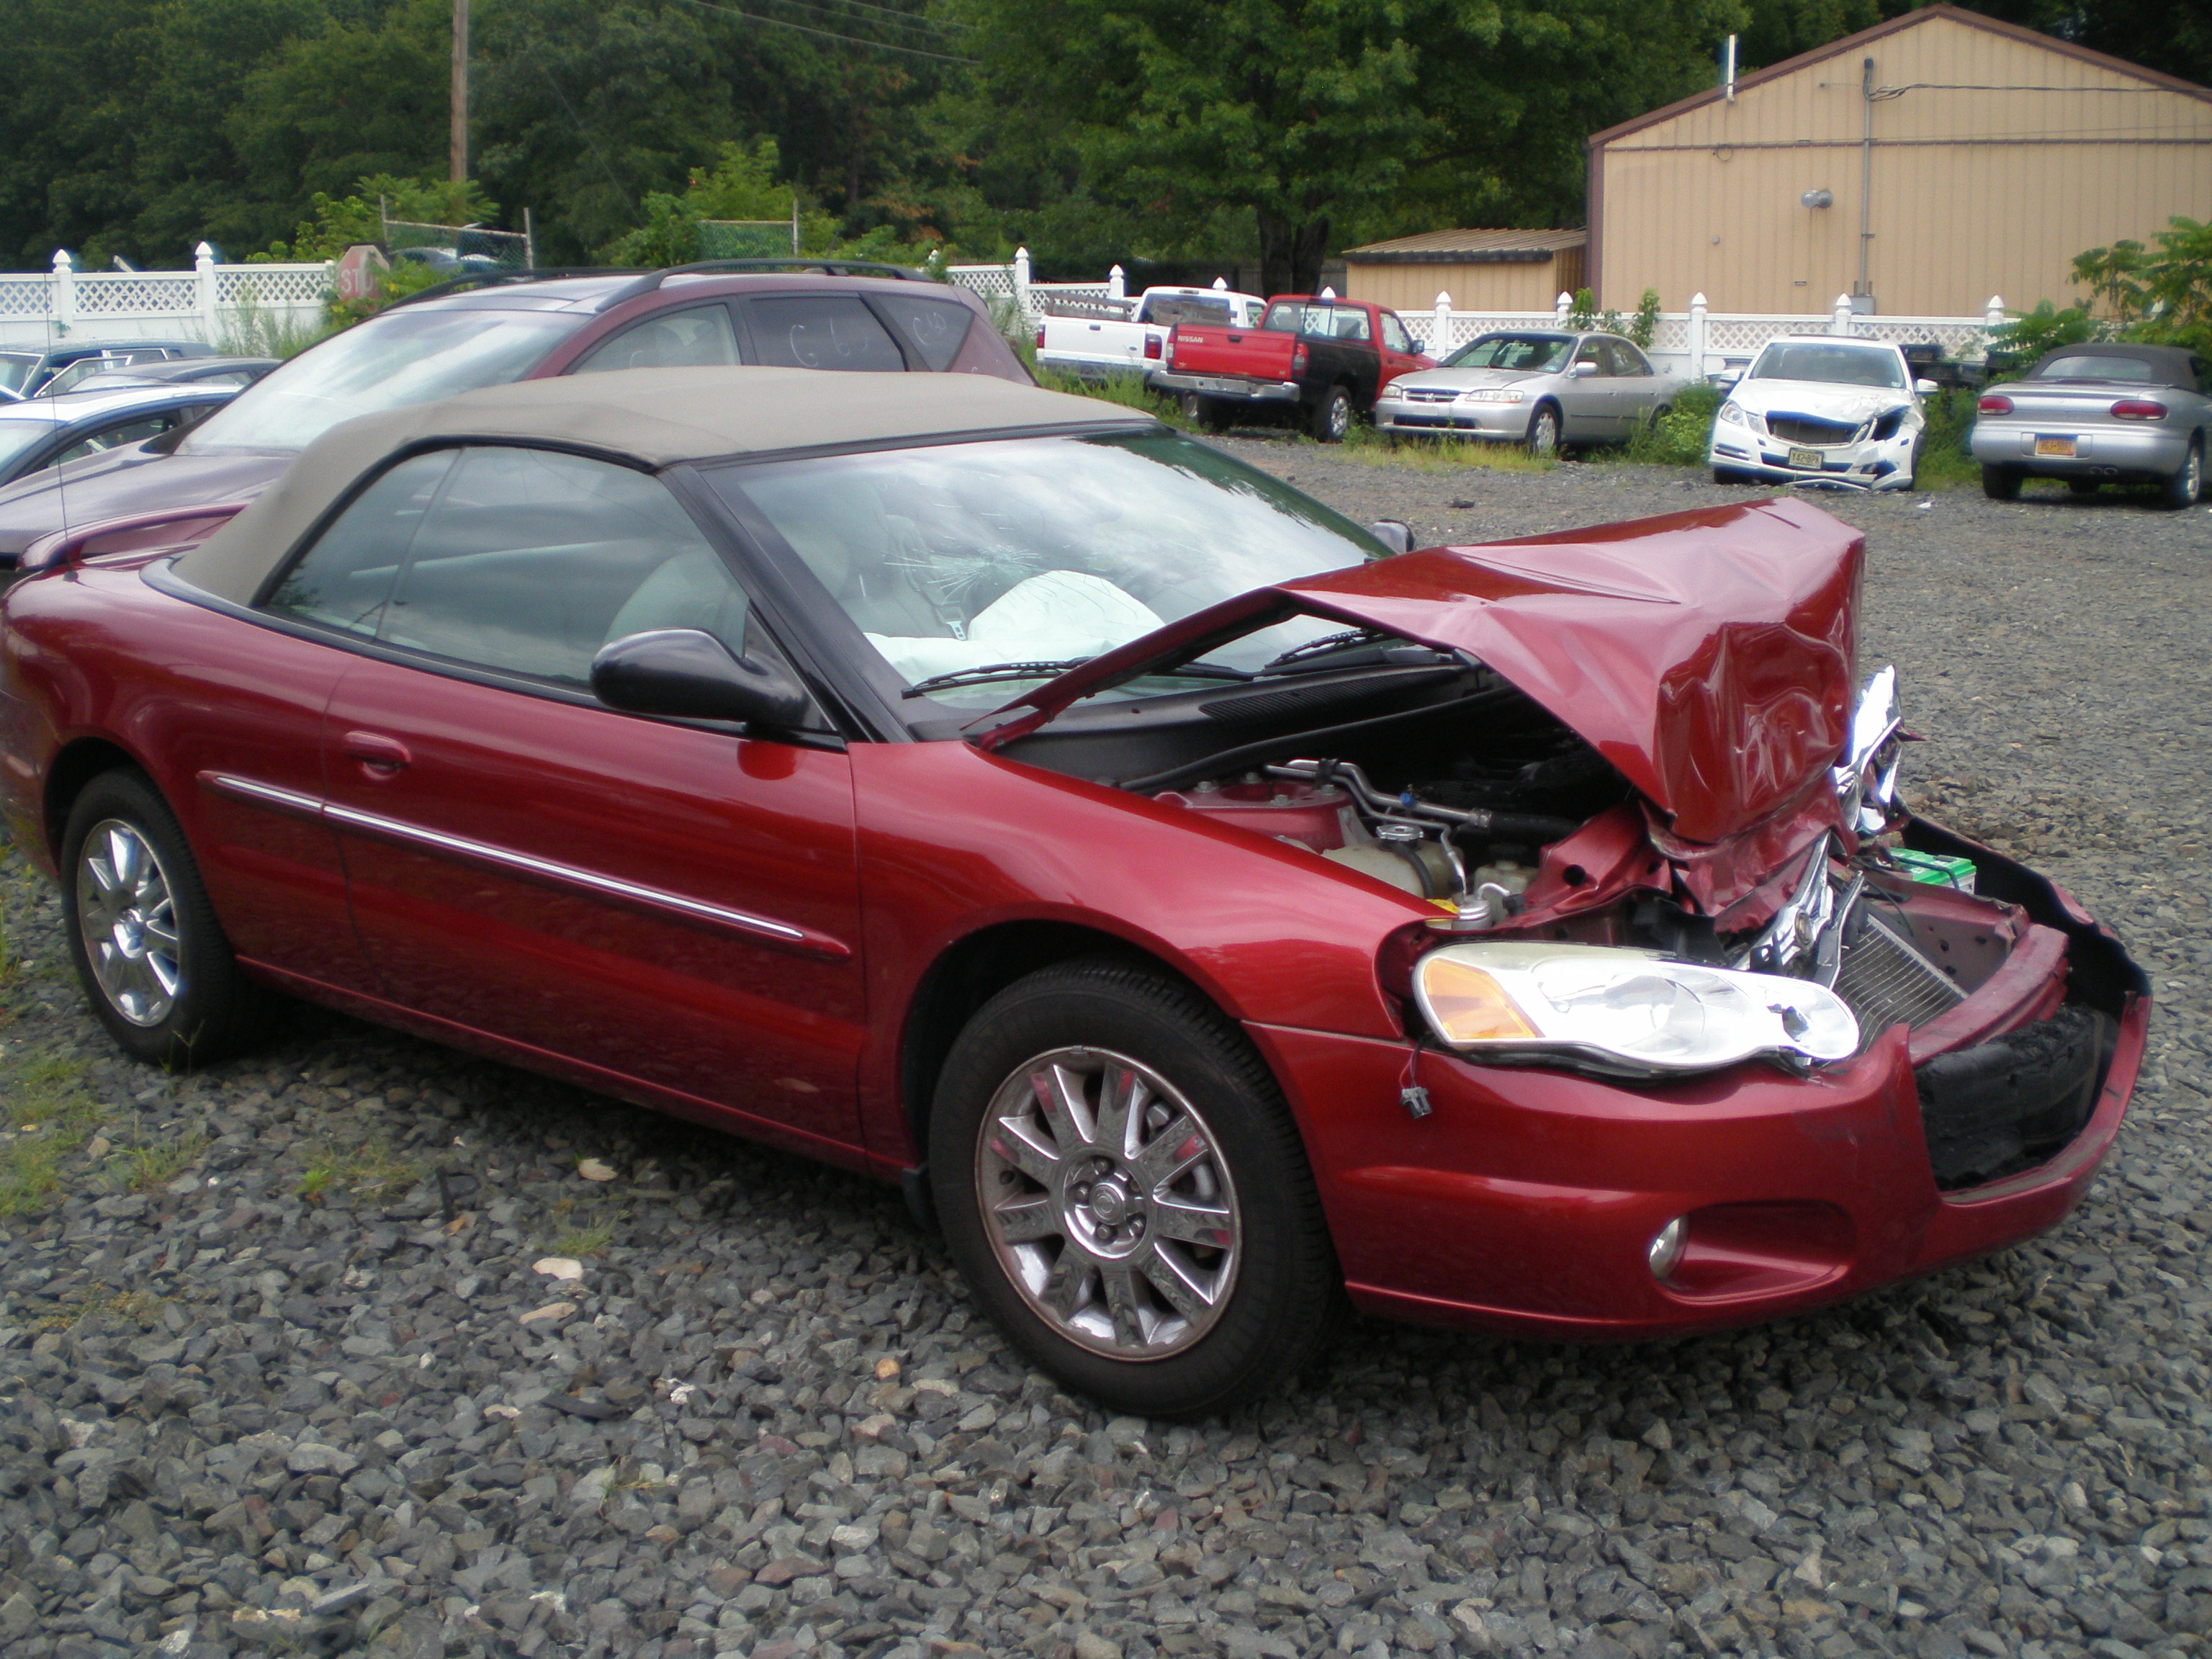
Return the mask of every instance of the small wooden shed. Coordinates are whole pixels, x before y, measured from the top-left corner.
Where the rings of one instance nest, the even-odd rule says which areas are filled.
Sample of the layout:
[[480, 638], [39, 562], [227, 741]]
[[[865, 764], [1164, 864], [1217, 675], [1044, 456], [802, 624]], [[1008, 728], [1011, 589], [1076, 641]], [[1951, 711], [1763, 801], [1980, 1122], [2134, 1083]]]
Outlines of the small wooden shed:
[[1455, 228], [1395, 239], [1348, 250], [1342, 256], [1346, 264], [1346, 297], [1407, 312], [1429, 312], [1440, 291], [1449, 293], [1456, 310], [1551, 313], [1559, 293], [1572, 294], [1587, 284], [1585, 258], [1588, 234], [1584, 229]]

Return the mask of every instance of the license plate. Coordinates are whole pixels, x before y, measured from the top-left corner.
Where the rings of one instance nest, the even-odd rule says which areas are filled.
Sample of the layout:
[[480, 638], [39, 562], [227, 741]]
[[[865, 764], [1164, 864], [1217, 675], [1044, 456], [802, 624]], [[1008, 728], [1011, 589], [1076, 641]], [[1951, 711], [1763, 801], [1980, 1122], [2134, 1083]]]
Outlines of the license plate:
[[1820, 470], [1823, 464], [1822, 455], [1816, 450], [1793, 447], [1789, 450], [1788, 463], [1793, 468], [1800, 469]]
[[2047, 437], [2039, 436], [2036, 441], [2034, 453], [2039, 456], [2072, 458], [2076, 455], [2076, 441], [2071, 437]]

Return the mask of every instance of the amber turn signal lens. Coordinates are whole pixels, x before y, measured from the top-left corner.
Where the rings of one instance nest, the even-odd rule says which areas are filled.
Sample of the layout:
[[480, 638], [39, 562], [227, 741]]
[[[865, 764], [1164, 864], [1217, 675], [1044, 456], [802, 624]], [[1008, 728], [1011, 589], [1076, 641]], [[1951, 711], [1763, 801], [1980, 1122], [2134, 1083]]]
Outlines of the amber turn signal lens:
[[1429, 1006], [1446, 1040], [1455, 1043], [1534, 1038], [1538, 1033], [1490, 973], [1463, 963], [1439, 957], [1422, 964]]

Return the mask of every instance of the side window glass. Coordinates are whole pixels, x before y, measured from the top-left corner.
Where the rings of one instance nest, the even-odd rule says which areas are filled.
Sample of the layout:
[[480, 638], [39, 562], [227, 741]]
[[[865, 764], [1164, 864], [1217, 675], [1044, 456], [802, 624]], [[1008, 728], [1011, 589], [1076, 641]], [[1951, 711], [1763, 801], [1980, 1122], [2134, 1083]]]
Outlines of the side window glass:
[[1384, 313], [1382, 319], [1382, 326], [1384, 343], [1393, 351], [1411, 355], [1416, 352], [1418, 349], [1400, 319], [1392, 313]]
[[1335, 320], [1334, 337], [1340, 339], [1363, 342], [1372, 338], [1369, 317], [1364, 311], [1340, 308]]
[[889, 333], [855, 295], [826, 294], [760, 299], [750, 301], [748, 315], [757, 357], [763, 365], [869, 372], [902, 372], [906, 363]]
[[1603, 343], [1594, 339], [1583, 341], [1575, 360], [1577, 364], [1586, 362], [1595, 365], [1600, 376], [1612, 373], [1609, 357], [1603, 349]]
[[271, 612], [371, 636], [377, 633], [398, 571], [435, 492], [453, 465], [453, 452], [440, 451], [413, 457], [390, 469], [353, 501], [279, 580], [263, 607]]
[[960, 303], [901, 294], [875, 297], [874, 304], [889, 314], [919, 351], [928, 371], [941, 373], [950, 370], [974, 322], [974, 313]]
[[60, 465], [126, 444], [139, 442], [169, 430], [175, 423], [175, 416], [166, 414], [161, 416], [143, 417], [97, 432], [64, 451], [51, 465]]
[[717, 304], [654, 316], [609, 339], [587, 355], [570, 373], [589, 373], [634, 368], [736, 365], [739, 361], [734, 331], [726, 306]]
[[1650, 363], [1633, 344], [1616, 341], [1610, 343], [1615, 363], [1615, 372], [1625, 376], [1647, 376], [1653, 373]]
[[489, 667], [578, 686], [587, 684], [590, 660], [611, 640], [657, 628], [696, 627], [714, 633], [737, 655], [744, 651], [746, 605], [743, 590], [666, 487], [655, 478], [613, 464], [526, 448], [488, 447], [465, 450], [417, 530], [377, 633], [386, 642]]

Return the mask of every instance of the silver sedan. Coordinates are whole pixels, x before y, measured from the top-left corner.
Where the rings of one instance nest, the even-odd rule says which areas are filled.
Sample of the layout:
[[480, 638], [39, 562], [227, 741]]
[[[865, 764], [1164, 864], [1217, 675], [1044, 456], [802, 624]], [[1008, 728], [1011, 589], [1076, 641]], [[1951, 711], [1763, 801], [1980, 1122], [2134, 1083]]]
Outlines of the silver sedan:
[[1374, 409], [1377, 429], [1403, 435], [1437, 435], [1525, 444], [1536, 454], [1551, 454], [1565, 445], [1626, 442], [1644, 420], [1666, 409], [1682, 387], [1680, 377], [1657, 370], [1633, 342], [1607, 333], [1520, 330], [1487, 332], [1454, 353], [1438, 368], [1401, 376], [1382, 389]]
[[1984, 493], [1995, 500], [2013, 500], [2027, 477], [2063, 478], [2078, 495], [2092, 494], [2105, 482], [2159, 483], [2168, 507], [2186, 508], [2203, 498], [2207, 434], [2212, 434], [2212, 361], [2181, 347], [2090, 343], [2062, 347], [2047, 353], [2021, 380], [1990, 387], [1980, 398], [1970, 450], [1982, 466]]

